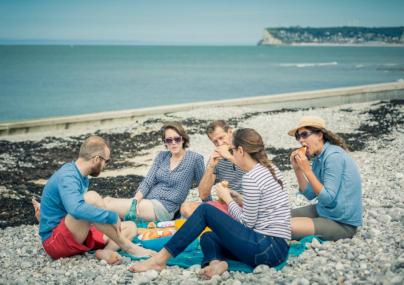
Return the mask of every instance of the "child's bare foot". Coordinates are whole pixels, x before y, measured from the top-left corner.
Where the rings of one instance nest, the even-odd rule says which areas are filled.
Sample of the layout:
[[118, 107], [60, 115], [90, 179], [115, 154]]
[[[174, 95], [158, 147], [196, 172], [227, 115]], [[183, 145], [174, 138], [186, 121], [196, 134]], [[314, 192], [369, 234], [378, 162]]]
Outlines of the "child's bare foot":
[[215, 275], [220, 275], [224, 273], [228, 269], [228, 265], [227, 262], [218, 260], [212, 260], [209, 264], [209, 265], [200, 270], [199, 274], [204, 278], [206, 279], [210, 279]]
[[128, 253], [136, 257], [141, 257], [152, 256], [156, 254], [156, 252], [152, 250], [144, 248], [138, 245], [134, 244], [130, 244], [130, 245], [124, 248], [121, 249], [125, 250]]
[[113, 251], [109, 249], [100, 249], [102, 250], [97, 250], [95, 255], [98, 259], [106, 261], [108, 264], [113, 265], [117, 265], [122, 263], [122, 257], [115, 251]]
[[35, 213], [35, 217], [39, 223], [40, 219], [40, 203], [34, 198], [33, 197], [31, 201], [34, 208]]
[[163, 270], [166, 266], [166, 263], [161, 261], [158, 256], [155, 255], [155, 256], [143, 261], [136, 262], [131, 266], [128, 269], [133, 272], [144, 272], [150, 270], [154, 270], [159, 271]]

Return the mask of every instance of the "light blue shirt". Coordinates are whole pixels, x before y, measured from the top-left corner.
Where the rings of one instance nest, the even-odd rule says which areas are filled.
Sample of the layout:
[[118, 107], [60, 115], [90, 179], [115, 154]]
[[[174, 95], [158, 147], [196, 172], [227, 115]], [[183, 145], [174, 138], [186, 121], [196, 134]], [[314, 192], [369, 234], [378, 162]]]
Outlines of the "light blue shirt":
[[152, 166], [147, 175], [138, 188], [138, 189], [143, 195], [145, 199], [155, 199], [162, 203], [168, 212], [175, 213], [180, 207], [180, 206], [185, 200], [189, 192], [193, 185], [198, 185], [204, 173], [204, 165], [203, 156], [195, 152], [187, 151], [179, 165], [171, 171], [170, 168], [170, 159], [172, 155], [169, 151], [163, 151], [159, 153], [154, 161]]
[[82, 176], [75, 163], [71, 162], [64, 165], [51, 176], [44, 188], [41, 200], [39, 233], [43, 242], [51, 236], [53, 230], [68, 213], [75, 218], [81, 220], [85, 220], [94, 223], [116, 224], [118, 218], [118, 214], [114, 212], [98, 208], [84, 201], [84, 194], [87, 190], [89, 185], [88, 177]]
[[[314, 158], [312, 165], [313, 172], [318, 179], [324, 186], [317, 198], [318, 202], [316, 208], [319, 216], [331, 219], [335, 221], [355, 226], [362, 226], [362, 201], [361, 178], [357, 165], [344, 149], [338, 146], [326, 142], [320, 154]], [[303, 194], [309, 201], [317, 197], [313, 191], [312, 187], [309, 182]]]

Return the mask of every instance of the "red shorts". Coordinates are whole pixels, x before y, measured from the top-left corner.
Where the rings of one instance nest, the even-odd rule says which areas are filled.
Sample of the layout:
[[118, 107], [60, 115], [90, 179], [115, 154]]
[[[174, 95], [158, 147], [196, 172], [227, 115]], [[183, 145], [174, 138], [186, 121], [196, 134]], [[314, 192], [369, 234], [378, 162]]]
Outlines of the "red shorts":
[[54, 259], [72, 256], [93, 250], [97, 249], [101, 249], [105, 247], [106, 243], [104, 239], [104, 234], [96, 229], [94, 226], [91, 226], [87, 237], [83, 244], [78, 243], [74, 238], [72, 234], [66, 226], [65, 223], [65, 219], [62, 219], [58, 226], [52, 230], [52, 235], [42, 243], [43, 247], [48, 254]]

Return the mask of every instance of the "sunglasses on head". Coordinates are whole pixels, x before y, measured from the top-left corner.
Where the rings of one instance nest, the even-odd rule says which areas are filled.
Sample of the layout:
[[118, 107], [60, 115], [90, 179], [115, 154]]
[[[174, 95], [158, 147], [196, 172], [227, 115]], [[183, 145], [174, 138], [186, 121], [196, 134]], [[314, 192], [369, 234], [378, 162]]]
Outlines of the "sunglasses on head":
[[164, 139], [163, 141], [167, 144], [173, 144], [174, 142], [178, 144], [182, 142], [182, 137], [180, 136], [176, 136], [178, 137], [169, 137]]
[[296, 140], [300, 140], [300, 138], [306, 139], [311, 135], [317, 132], [315, 131], [301, 131], [303, 132], [298, 133], [300, 132], [296, 132], [295, 135]]

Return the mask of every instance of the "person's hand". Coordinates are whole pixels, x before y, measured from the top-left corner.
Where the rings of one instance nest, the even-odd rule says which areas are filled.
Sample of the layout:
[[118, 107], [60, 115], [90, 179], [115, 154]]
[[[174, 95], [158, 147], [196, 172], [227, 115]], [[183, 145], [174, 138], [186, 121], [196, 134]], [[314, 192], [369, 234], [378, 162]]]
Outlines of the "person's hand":
[[218, 183], [216, 186], [216, 193], [219, 199], [220, 200], [224, 201], [227, 205], [232, 199], [232, 198], [230, 194], [230, 189], [227, 187], [223, 186], [223, 184], [222, 183]]
[[299, 153], [299, 150], [297, 149], [293, 151], [290, 156], [290, 161], [292, 166], [294, 170], [298, 170], [299, 168], [299, 167], [296, 160], [295, 156]]
[[305, 173], [311, 171], [311, 168], [309, 160], [308, 160], [306, 155], [298, 151], [298, 152], [294, 157], [295, 162], [298, 168], [299, 169]]
[[218, 163], [221, 158], [222, 160], [222, 156], [216, 151], [214, 151], [210, 157], [209, 159], [208, 166], [209, 167], [215, 168]]
[[243, 198], [241, 194], [235, 191], [230, 189], [230, 194], [233, 200], [241, 207], [243, 206]]
[[113, 227], [116, 231], [119, 237], [121, 234], [121, 221], [119, 217], [118, 218], [117, 223], [111, 225], [113, 226]]
[[230, 146], [226, 144], [222, 144], [224, 145], [219, 146], [216, 148], [216, 152], [219, 153], [222, 158], [232, 161], [233, 159], [233, 157], [229, 150]]

